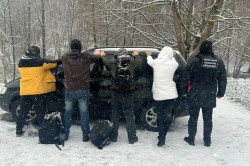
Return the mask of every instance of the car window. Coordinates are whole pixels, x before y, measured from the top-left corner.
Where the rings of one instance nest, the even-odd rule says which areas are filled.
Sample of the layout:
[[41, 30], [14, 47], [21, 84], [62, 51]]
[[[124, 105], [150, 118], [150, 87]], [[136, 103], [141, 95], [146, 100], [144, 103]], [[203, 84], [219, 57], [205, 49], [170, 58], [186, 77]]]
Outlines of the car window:
[[183, 69], [186, 65], [186, 63], [183, 57], [178, 53], [174, 56], [176, 61], [178, 62], [179, 66], [181, 66]]

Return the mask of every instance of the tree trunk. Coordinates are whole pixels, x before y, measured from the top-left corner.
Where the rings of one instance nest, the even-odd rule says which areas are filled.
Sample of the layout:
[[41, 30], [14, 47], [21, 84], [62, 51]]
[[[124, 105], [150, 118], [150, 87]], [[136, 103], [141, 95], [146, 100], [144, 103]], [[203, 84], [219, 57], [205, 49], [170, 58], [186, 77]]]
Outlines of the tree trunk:
[[[190, 0], [188, 4], [189, 11], [188, 12], [187, 18], [186, 22], [181, 16], [180, 9], [180, 0], [173, 0], [172, 2], [171, 9], [173, 16], [173, 21], [175, 29], [175, 34], [177, 41], [177, 45], [180, 52], [185, 59], [191, 59], [198, 54], [201, 43], [209, 38], [211, 34], [211, 32], [215, 22], [218, 20], [221, 10], [224, 4], [224, 0], [215, 0], [214, 4], [212, 5], [208, 15], [206, 18], [206, 12], [203, 13], [205, 19], [203, 20], [201, 25], [200, 26], [200, 34], [194, 35], [191, 37], [191, 33], [190, 28], [192, 16], [194, 5], [194, 1]], [[193, 44], [192, 53], [190, 47], [190, 40], [193, 37], [195, 42]], [[184, 36], [184, 35], [186, 35], [186, 40]]]
[[13, 29], [12, 20], [11, 11], [10, 4], [9, 0], [8, 0], [8, 4], [9, 18], [10, 35], [11, 37], [12, 53], [13, 69], [13, 80], [15, 79], [16, 73], [16, 62], [15, 49], [14, 36]]
[[95, 15], [95, 3], [93, 3], [92, 6], [92, 16], [93, 30], [93, 37], [94, 47], [97, 47], [97, 39], [96, 35], [97, 37], [96, 30]]
[[202, 42], [206, 40], [210, 37], [212, 29], [214, 25], [218, 19], [222, 8], [224, 4], [224, 0], [216, 0], [214, 3], [210, 12], [210, 15], [208, 19], [207, 17], [208, 21], [205, 23], [206, 27], [205, 25], [203, 32], [202, 30], [201, 35], [198, 45], [197, 43], [197, 47], [194, 50], [190, 55], [190, 59], [194, 58], [199, 52], [199, 48]]
[[124, 3], [124, 10], [123, 8], [124, 14], [124, 32], [123, 41], [123, 45], [126, 46], [126, 44], [127, 38], [126, 40], [127, 32], [127, 16], [128, 18], [127, 13], [127, 9], [126, 11], [127, 7], [127, 3], [125, 1]]
[[6, 12], [6, 8], [4, 7], [3, 11], [3, 15], [4, 19], [3, 17], [4, 21], [3, 19], [4, 25], [3, 24], [4, 28], [4, 38], [2, 42], [2, 48], [1, 46], [2, 50], [2, 55], [0, 55], [1, 56], [2, 70], [2, 75], [3, 83], [6, 84], [7, 82], [7, 63], [6, 60], [8, 59], [4, 57], [6, 57], [6, 53], [8, 53], [4, 50], [6, 49], [7, 37], [7, 27]]
[[42, 20], [42, 26], [41, 24], [42, 30], [42, 51], [43, 49], [42, 54], [43, 59], [45, 56], [46, 58], [46, 40], [45, 31], [46, 33], [45, 26], [45, 9], [44, 4], [45, 6], [44, 0], [41, 0], [41, 10], [42, 18], [41, 22]]
[[30, 0], [28, 2], [28, 23], [27, 38], [27, 46], [30, 47], [31, 45], [31, 4]]
[[179, 12], [178, 2], [177, 0], [173, 0], [172, 4], [171, 9], [173, 16], [173, 21], [175, 29], [175, 34], [177, 41], [178, 48], [181, 54], [184, 58], [186, 61], [188, 57], [186, 50], [183, 38], [183, 36], [181, 20], [180, 16], [178, 12]]

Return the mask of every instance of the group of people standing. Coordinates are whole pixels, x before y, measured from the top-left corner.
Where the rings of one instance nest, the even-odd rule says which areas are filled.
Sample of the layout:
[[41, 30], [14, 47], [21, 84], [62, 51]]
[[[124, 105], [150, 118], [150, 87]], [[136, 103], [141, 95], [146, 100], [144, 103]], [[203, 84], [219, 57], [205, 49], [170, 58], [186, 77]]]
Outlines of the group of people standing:
[[[17, 118], [16, 127], [16, 136], [22, 136], [24, 132], [23, 127], [25, 122], [25, 118], [32, 105], [37, 115], [37, 125], [41, 125], [45, 111], [45, 102], [48, 96], [55, 91], [56, 87], [55, 83], [56, 81], [55, 76], [51, 73], [50, 69], [55, 68], [58, 63], [62, 63], [64, 72], [65, 104], [64, 120], [65, 136], [64, 141], [69, 139], [73, 110], [77, 101], [80, 114], [81, 126], [83, 142], [89, 141], [90, 128], [89, 123], [88, 101], [90, 94], [89, 90], [90, 70], [90, 64], [94, 62], [98, 62], [102, 61], [107, 68], [111, 71], [112, 80], [115, 80], [117, 69], [117, 56], [127, 56], [127, 49], [121, 48], [117, 51], [117, 55], [110, 59], [106, 57], [105, 51], [96, 50], [93, 54], [82, 51], [82, 45], [80, 40], [75, 39], [70, 42], [70, 51], [64, 54], [60, 60], [45, 60], [40, 57], [40, 49], [36, 46], [31, 46], [23, 57], [19, 60], [19, 71], [21, 76], [20, 85], [20, 94], [21, 98], [20, 113]], [[190, 145], [195, 145], [195, 137], [197, 129], [197, 124], [200, 107], [202, 109], [204, 124], [204, 132], [203, 136], [205, 146], [210, 146], [211, 142], [212, 124], [212, 117], [213, 109], [216, 105], [216, 97], [220, 98], [224, 96], [227, 81], [226, 77], [226, 73], [223, 61], [216, 57], [212, 50], [212, 41], [204, 41], [201, 46], [199, 54], [191, 61], [188, 64], [183, 75], [184, 76], [181, 82], [181, 95], [186, 96], [188, 99], [190, 118], [188, 122], [188, 132], [189, 136], [183, 139]], [[175, 82], [173, 80], [174, 74], [179, 65], [175, 59], [175, 51], [171, 48], [166, 46], [161, 51], [156, 59], [153, 59], [151, 50], [146, 52], [147, 60], [148, 65], [153, 68], [153, 84], [152, 88], [153, 98], [156, 102], [157, 124], [159, 133], [157, 146], [161, 146], [165, 145], [166, 136], [172, 121], [172, 112], [176, 99], [178, 95]], [[133, 144], [139, 140], [136, 134], [136, 128], [134, 112], [134, 93], [135, 85], [131, 84], [125, 92], [120, 90], [115, 81], [112, 81], [111, 90], [111, 108], [112, 114], [111, 119], [115, 128], [111, 138], [113, 142], [117, 141], [119, 125], [119, 106], [120, 104], [126, 119], [126, 127], [129, 144]], [[131, 71], [128, 76], [133, 78], [134, 74], [141, 62], [139, 59], [139, 52], [136, 50], [132, 51], [133, 60], [128, 61]], [[192, 85], [188, 92], [188, 82]]]

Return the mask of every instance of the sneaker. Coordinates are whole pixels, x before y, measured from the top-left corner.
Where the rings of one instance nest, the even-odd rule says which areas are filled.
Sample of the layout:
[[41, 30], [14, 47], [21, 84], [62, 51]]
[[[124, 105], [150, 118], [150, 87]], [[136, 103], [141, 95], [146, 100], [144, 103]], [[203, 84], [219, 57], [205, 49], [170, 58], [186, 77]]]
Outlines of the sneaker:
[[20, 130], [16, 130], [16, 137], [21, 137], [24, 133], [24, 131]]
[[138, 137], [137, 136], [129, 138], [129, 144], [133, 144], [138, 141]]
[[204, 144], [204, 146], [209, 147], [210, 147], [211, 143], [211, 140], [207, 141], [205, 141]]
[[83, 137], [83, 142], [88, 142], [89, 141], [89, 137], [87, 136], [88, 137]]
[[157, 144], [158, 147], [163, 147], [161, 146], [165, 145], [165, 140], [159, 140]]
[[184, 137], [184, 139], [189, 145], [194, 146], [195, 146], [194, 141], [192, 139], [191, 141], [189, 137]]

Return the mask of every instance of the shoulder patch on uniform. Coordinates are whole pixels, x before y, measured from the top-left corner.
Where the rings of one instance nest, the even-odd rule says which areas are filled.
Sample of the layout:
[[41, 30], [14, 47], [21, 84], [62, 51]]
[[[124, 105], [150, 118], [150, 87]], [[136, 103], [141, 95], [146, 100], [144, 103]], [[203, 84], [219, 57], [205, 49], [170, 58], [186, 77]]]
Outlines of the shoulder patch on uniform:
[[203, 58], [202, 61], [201, 67], [208, 68], [217, 68], [218, 66], [219, 59], [211, 58]]

